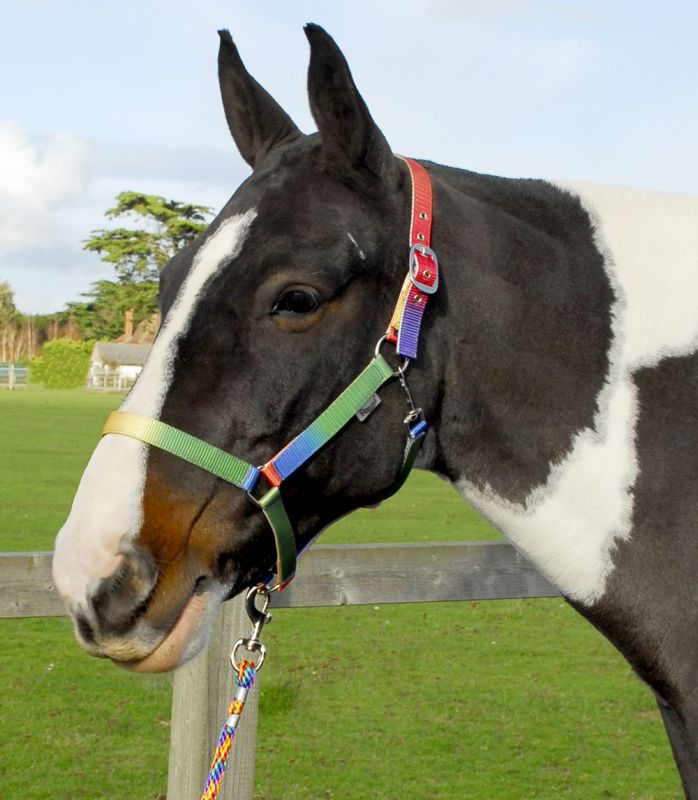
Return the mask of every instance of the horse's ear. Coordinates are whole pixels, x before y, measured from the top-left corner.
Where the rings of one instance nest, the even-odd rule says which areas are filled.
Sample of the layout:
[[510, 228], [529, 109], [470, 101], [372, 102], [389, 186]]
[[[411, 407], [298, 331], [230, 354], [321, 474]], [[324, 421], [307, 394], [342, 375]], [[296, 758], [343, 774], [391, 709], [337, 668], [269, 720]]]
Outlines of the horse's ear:
[[308, 75], [308, 90], [311, 110], [320, 133], [329, 169], [353, 181], [359, 176], [379, 179], [390, 186], [396, 181], [398, 171], [394, 157], [387, 141], [372, 118], [364, 101], [357, 89], [345, 57], [333, 39], [319, 25], [307, 24], [304, 29], [310, 44], [311, 53]]
[[219, 30], [220, 46], [218, 58], [218, 69], [221, 94], [226, 118], [230, 131], [243, 158], [254, 168], [259, 165], [269, 152], [278, 145], [298, 138], [303, 135], [288, 115], [271, 96], [247, 71], [228, 30]]

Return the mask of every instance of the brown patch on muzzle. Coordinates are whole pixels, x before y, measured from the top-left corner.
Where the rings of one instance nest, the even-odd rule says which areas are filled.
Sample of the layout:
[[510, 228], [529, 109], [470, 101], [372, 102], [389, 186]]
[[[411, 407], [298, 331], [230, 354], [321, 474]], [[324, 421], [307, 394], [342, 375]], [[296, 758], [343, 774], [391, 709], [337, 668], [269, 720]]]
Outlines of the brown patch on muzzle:
[[[245, 554], [261, 552], [251, 544], [260, 535], [270, 538], [262, 515], [253, 508], [248, 508], [245, 493], [212, 478], [209, 493], [189, 494], [181, 486], [189, 473], [190, 465], [162, 461], [156, 456], [150, 465], [143, 498], [143, 524], [139, 534], [124, 557], [124, 562], [114, 574], [103, 580], [93, 597], [93, 615], [76, 620], [78, 636], [87, 652], [110, 659], [133, 671], [164, 671], [174, 668], [196, 654], [205, 644], [220, 603], [232, 588], [247, 584], [250, 572], [259, 571], [240, 558], [241, 530], [245, 530]], [[177, 468], [173, 486], [158, 476], [165, 468]], [[193, 481], [199, 491], [205, 482]]]

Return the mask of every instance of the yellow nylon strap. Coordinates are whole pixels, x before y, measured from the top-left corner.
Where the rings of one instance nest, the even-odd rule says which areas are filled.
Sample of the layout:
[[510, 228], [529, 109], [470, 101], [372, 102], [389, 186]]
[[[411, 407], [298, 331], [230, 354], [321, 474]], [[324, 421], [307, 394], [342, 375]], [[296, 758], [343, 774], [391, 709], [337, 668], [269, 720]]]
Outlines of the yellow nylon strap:
[[240, 488], [250, 491], [259, 472], [255, 467], [225, 451], [163, 422], [133, 412], [123, 411], [115, 411], [109, 415], [102, 431], [102, 435], [119, 434], [131, 437], [170, 453], [215, 475]]
[[395, 307], [393, 313], [388, 330], [389, 334], [392, 330], [397, 333], [399, 331], [402, 320], [403, 314], [407, 299], [412, 283], [410, 275], [408, 273], [405, 278]]

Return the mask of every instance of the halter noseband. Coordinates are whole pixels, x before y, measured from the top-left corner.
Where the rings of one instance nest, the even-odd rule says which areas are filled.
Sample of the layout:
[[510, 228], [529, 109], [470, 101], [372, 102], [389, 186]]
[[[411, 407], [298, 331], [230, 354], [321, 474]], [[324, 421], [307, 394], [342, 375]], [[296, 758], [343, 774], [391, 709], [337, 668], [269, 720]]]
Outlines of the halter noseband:
[[[428, 427], [420, 408], [415, 407], [405, 380], [406, 369], [417, 354], [417, 347], [423, 314], [429, 296], [438, 289], [438, 260], [431, 246], [432, 191], [430, 179], [425, 169], [415, 160], [403, 158], [409, 170], [412, 186], [409, 267], [392, 317], [386, 333], [377, 344], [374, 359], [316, 419], [263, 466], [256, 467], [217, 447], [161, 421], [128, 411], [115, 411], [107, 419], [101, 435], [119, 434], [131, 437], [176, 456], [245, 491], [266, 517], [274, 536], [277, 554], [276, 573], [278, 588], [283, 589], [295, 575], [297, 552], [294, 530], [284, 506], [280, 488], [283, 482], [344, 428], [355, 415], [364, 420], [377, 405], [373, 397], [385, 383], [394, 378], [398, 379], [407, 397], [409, 412], [405, 419], [407, 438], [401, 470], [388, 496], [396, 492], [403, 484], [410, 472]], [[402, 365], [395, 371], [379, 352], [385, 341], [396, 345], [396, 354], [403, 359]], [[271, 488], [259, 499], [252, 494], [261, 474]]]

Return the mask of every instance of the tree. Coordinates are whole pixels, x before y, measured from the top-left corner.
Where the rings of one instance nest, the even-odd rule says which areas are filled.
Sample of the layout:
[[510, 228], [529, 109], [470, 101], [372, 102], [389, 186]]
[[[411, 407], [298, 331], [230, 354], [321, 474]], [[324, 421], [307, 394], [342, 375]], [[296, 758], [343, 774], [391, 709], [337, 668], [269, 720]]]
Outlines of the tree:
[[146, 228], [129, 228], [101, 229], [93, 231], [90, 239], [84, 242], [85, 249], [98, 252], [103, 261], [114, 264], [119, 280], [124, 283], [157, 282], [160, 271], [173, 255], [196, 238], [207, 226], [207, 218], [213, 210], [205, 206], [188, 204], [158, 196], [129, 191], [118, 194], [116, 207], [106, 210], [105, 216], [112, 219], [134, 216], [145, 222]]
[[124, 332], [124, 317], [126, 310], [133, 309], [136, 324], [146, 319], [156, 312], [158, 307], [157, 298], [158, 286], [156, 282], [144, 281], [137, 283], [121, 283], [105, 280], [101, 280], [94, 283], [91, 291], [83, 294], [87, 301], [68, 303], [69, 310], [74, 316], [83, 338], [93, 340], [113, 340]]
[[118, 195], [116, 206], [104, 213], [110, 219], [134, 217], [144, 223], [144, 227], [133, 228], [127, 227], [95, 230], [84, 243], [84, 249], [99, 253], [102, 260], [115, 266], [118, 281], [101, 280], [94, 283], [91, 291], [83, 295], [86, 301], [69, 304], [69, 309], [74, 315], [84, 337], [95, 339], [113, 339], [123, 332], [124, 312], [132, 308], [136, 325], [156, 312], [159, 272], [173, 255], [200, 235], [207, 226], [207, 218], [213, 212], [210, 208], [126, 190]]
[[6, 281], [0, 281], [0, 362], [16, 362], [34, 357], [37, 353], [41, 343], [46, 337], [45, 326], [41, 317], [22, 314], [17, 310], [14, 300], [14, 292]]
[[11, 321], [15, 316], [17, 312], [14, 301], [14, 293], [8, 282], [2, 281], [0, 284], [0, 325], [3, 325]]
[[19, 315], [14, 302], [14, 294], [8, 282], [0, 282], [0, 362], [14, 361], [15, 355], [15, 343], [17, 335], [18, 323], [18, 319]]

